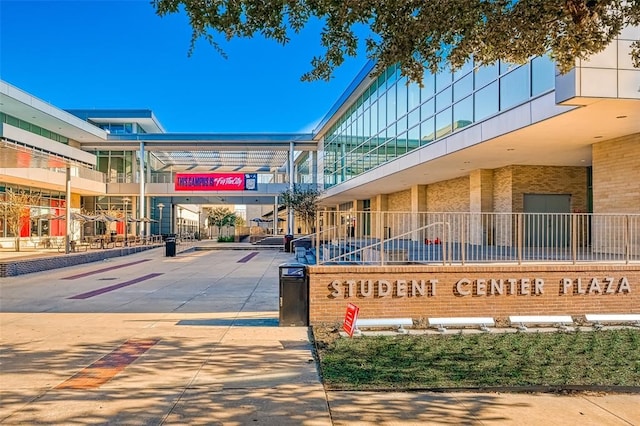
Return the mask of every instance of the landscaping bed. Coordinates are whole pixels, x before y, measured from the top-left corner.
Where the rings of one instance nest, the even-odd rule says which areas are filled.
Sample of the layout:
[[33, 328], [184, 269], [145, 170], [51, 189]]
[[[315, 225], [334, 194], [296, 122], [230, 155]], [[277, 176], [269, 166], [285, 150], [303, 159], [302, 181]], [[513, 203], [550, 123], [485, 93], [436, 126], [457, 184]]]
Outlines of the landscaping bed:
[[567, 332], [535, 332], [467, 334], [463, 333], [441, 335], [427, 334], [364, 336], [353, 338], [341, 337], [337, 328], [315, 327], [313, 331], [324, 384], [328, 390], [385, 390], [511, 388], [546, 388], [558, 390], [589, 388], [617, 388], [640, 393], [640, 330], [636, 328], [625, 328], [594, 331], [590, 329]]

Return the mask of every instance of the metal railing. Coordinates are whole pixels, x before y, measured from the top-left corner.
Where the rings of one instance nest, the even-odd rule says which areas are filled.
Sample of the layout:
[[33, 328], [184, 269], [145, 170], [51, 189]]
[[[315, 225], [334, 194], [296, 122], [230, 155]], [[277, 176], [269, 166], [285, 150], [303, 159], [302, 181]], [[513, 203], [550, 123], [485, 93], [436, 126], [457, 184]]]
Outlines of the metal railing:
[[543, 263], [554, 262], [575, 263], [598, 262], [623, 263], [640, 262], [640, 214], [480, 213], [422, 213], [400, 212], [336, 212], [320, 212], [316, 226], [320, 231], [309, 237], [315, 251], [318, 264], [365, 264], [374, 265], [397, 264], [418, 264], [463, 265], [469, 263]]

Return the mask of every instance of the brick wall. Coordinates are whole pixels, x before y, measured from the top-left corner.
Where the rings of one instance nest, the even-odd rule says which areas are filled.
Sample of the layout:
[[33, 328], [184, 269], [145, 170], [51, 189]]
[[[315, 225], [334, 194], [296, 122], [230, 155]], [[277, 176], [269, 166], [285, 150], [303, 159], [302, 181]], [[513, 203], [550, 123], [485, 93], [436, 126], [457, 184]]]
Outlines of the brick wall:
[[0, 262], [0, 277], [5, 277], [16, 276], [82, 264], [100, 261], [111, 258], [123, 256], [156, 248], [158, 248], [158, 245], [142, 245], [140, 246], [133, 246], [114, 249], [98, 250], [81, 253], [74, 253], [48, 256], [32, 259], [19, 259], [7, 260]]
[[468, 176], [458, 178], [427, 185], [427, 211], [434, 212], [466, 212], [470, 211], [470, 185]]
[[593, 207], [594, 213], [640, 213], [640, 134], [636, 134], [627, 137], [599, 143], [592, 145], [593, 184]]
[[512, 165], [494, 170], [493, 192], [494, 212], [522, 212], [524, 205], [524, 194], [571, 194], [571, 211], [587, 212], [587, 167], [524, 166]]
[[470, 212], [493, 212], [493, 195], [494, 175], [493, 170], [483, 169], [480, 169], [470, 172]]
[[587, 167], [581, 167], [526, 166], [520, 166], [512, 166], [512, 212], [522, 212], [524, 204], [524, 194], [528, 193], [539, 194], [571, 194], [571, 211], [587, 212]]
[[508, 166], [494, 170], [493, 195], [493, 212], [511, 213], [513, 204], [512, 183], [512, 166]]
[[388, 211], [392, 211], [405, 212], [411, 211], [411, 189], [397, 192], [396, 193], [388, 194]]
[[[558, 265], [446, 267], [412, 265], [380, 267], [362, 266], [310, 266], [310, 321], [311, 325], [340, 323], [344, 318], [347, 303], [351, 302], [360, 307], [360, 318], [375, 317], [410, 317], [417, 320], [438, 316], [489, 316], [502, 321], [510, 315], [564, 315], [581, 316], [587, 313], [640, 313], [640, 265]], [[380, 279], [395, 286], [392, 295], [380, 297], [378, 292]], [[424, 280], [424, 295], [412, 294], [412, 279], [420, 285]], [[503, 281], [503, 294], [499, 294], [495, 288], [491, 295], [491, 279]], [[345, 298], [350, 279], [357, 294]], [[462, 282], [459, 287], [463, 293], [470, 291], [469, 295], [459, 295], [457, 283], [463, 279], [470, 279], [470, 283]], [[372, 296], [364, 297], [359, 290], [369, 291], [372, 284]], [[536, 279], [542, 280], [541, 292], [536, 292]], [[510, 279], [516, 279], [512, 295]], [[342, 289], [341, 293], [336, 297], [336, 288]], [[398, 292], [398, 280], [400, 280], [400, 296]], [[387, 290], [384, 282], [380, 289]], [[436, 279], [435, 292], [432, 284]]]

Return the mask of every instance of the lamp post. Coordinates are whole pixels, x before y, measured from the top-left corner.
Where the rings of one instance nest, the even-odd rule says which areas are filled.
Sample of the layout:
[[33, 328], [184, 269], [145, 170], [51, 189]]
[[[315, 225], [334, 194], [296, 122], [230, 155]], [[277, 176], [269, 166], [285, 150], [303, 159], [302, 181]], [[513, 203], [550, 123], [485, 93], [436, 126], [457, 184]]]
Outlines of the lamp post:
[[179, 212], [178, 219], [178, 234], [180, 238], [182, 234], [182, 207], [178, 207], [178, 214]]
[[157, 206], [159, 210], [159, 234], [162, 235], [162, 214], [163, 208], [166, 206], [162, 203], [158, 203]]
[[128, 227], [127, 208], [128, 204], [131, 200], [131, 199], [127, 197], [123, 197], [122, 200], [124, 204], [124, 212], [125, 228], [124, 245], [128, 247]]
[[201, 230], [201, 221], [202, 209], [200, 205], [198, 208], [198, 225], [197, 234], [198, 238], [196, 239], [200, 240], [202, 239]]

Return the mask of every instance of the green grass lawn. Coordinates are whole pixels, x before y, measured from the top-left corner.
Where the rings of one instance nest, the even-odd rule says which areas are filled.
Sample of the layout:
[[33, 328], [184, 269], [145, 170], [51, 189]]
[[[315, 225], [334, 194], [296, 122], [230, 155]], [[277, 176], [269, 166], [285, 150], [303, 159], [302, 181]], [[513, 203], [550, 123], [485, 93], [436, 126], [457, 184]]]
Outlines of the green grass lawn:
[[640, 329], [616, 329], [596, 331], [427, 335], [365, 336], [354, 338], [336, 338], [338, 333], [314, 332], [324, 382], [328, 389], [351, 389], [355, 390], [378, 389], [398, 390], [403, 389], [468, 387], [538, 386], [640, 386]]

